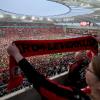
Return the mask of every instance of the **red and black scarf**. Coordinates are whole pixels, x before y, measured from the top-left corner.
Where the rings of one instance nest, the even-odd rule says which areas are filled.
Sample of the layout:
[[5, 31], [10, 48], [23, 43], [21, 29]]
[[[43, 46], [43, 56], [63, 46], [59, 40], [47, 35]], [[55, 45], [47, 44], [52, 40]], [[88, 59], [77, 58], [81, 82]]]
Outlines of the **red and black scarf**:
[[[82, 37], [74, 38], [66, 39], [50, 40], [22, 40], [14, 41], [14, 42], [19, 49], [21, 53], [24, 57], [37, 56], [35, 55], [51, 54], [55, 53], [68, 52], [74, 52], [82, 50], [90, 50], [95, 54], [97, 54], [98, 50], [98, 44], [96, 40], [93, 37], [89, 36], [85, 36], [87, 37]], [[17, 65], [15, 61], [11, 56], [10, 59], [9, 69], [10, 75], [10, 80], [8, 85], [8, 89], [10, 90], [16, 87], [21, 84], [23, 79], [22, 75], [15, 75], [14, 72], [15, 66]]]

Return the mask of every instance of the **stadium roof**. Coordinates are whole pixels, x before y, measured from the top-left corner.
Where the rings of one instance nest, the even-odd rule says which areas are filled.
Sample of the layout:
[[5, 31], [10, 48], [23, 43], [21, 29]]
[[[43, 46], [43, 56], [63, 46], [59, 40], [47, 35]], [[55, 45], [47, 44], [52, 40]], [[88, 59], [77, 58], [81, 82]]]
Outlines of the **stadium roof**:
[[51, 0], [53, 1], [57, 1], [62, 3], [62, 2], [70, 6], [79, 6], [89, 8], [100, 8], [100, 0]]
[[88, 14], [78, 15], [76, 16], [66, 17], [70, 19], [67, 21], [72, 22], [76, 22], [85, 21], [89, 21], [95, 23], [96, 22], [100, 23], [100, 0], [51, 0], [54, 1], [59, 2], [66, 5], [70, 6], [72, 10], [77, 8], [78, 10], [79, 7], [83, 7], [84, 8], [93, 10], [93, 12], [88, 12]]

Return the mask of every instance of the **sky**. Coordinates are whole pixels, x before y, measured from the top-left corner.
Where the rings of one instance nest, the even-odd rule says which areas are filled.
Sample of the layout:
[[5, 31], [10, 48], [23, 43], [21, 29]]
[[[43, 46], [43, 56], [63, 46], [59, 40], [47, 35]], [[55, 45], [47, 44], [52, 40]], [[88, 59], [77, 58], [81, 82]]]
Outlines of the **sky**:
[[[0, 0], [0, 9], [1, 9], [11, 12], [19, 14], [27, 15], [38, 16], [49, 16], [61, 14], [68, 12], [69, 9], [65, 6], [61, 4], [54, 2], [53, 2], [46, 0]], [[85, 9], [81, 7], [76, 7], [78, 8], [72, 8], [71, 14], [70, 12], [67, 16], [72, 16], [84, 14], [90, 13], [94, 10], [89, 9]]]

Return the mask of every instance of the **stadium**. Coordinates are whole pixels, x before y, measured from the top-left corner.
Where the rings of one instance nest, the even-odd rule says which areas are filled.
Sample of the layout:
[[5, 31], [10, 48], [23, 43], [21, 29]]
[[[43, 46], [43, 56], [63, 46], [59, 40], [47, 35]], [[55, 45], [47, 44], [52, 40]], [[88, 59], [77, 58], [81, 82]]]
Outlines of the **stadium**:
[[[57, 85], [60, 86], [58, 83], [60, 83], [62, 87], [66, 87], [66, 85], [71, 85], [73, 88], [73, 83], [72, 85], [69, 81], [69, 84], [66, 83], [67, 78], [71, 77], [71, 78], [73, 82], [74, 83], [73, 79], [75, 78], [78, 79], [76, 77], [70, 75], [70, 66], [75, 66], [76, 68], [76, 60], [75, 55], [78, 53], [81, 58], [86, 58], [84, 59], [89, 61], [88, 54], [90, 55], [94, 54], [89, 52], [87, 55], [87, 50], [91, 49], [94, 53], [100, 52], [99, 49], [100, 49], [99, 42], [97, 46], [97, 41], [93, 38], [99, 36], [100, 36], [100, 0], [45, 0], [41, 3], [37, 0], [38, 2], [38, 6], [41, 5], [46, 2], [49, 6], [48, 7], [52, 8], [57, 10], [50, 10], [52, 11], [47, 13], [31, 14], [18, 12], [1, 7], [0, 10], [0, 100], [23, 100], [21, 99], [28, 100], [41, 100], [42, 98], [40, 94], [32, 87], [32, 85], [27, 79], [24, 75], [20, 68], [16, 67], [16, 69], [14, 72], [16, 76], [21, 74], [22, 75], [23, 75], [22, 81], [17, 84], [18, 83], [13, 84], [17, 86], [11, 86], [14, 82], [11, 81], [10, 83], [12, 70], [9, 64], [13, 65], [7, 52], [7, 49], [10, 44], [10, 43], [14, 42], [18, 45], [20, 50], [22, 50], [22, 52], [29, 50], [28, 56], [26, 58], [31, 64], [35, 66], [35, 70], [40, 73], [44, 76], [51, 81], [53, 80], [53, 81], [57, 82]], [[74, 96], [79, 99], [67, 99], [70, 100], [90, 100], [85, 94], [85, 96], [81, 93]], [[85, 83], [82, 78], [79, 82], [74, 84], [79, 89], [84, 87]], [[63, 100], [68, 100], [66, 99], [61, 99], [57, 97], [57, 99], [54, 95], [50, 94], [50, 95], [55, 97], [55, 98], [52, 99]], [[84, 67], [82, 71], [86, 69], [86, 65], [79, 65]], [[6, 1], [1, 1], [3, 5], [7, 4]], [[51, 100], [51, 97], [48, 98], [44, 98], [47, 100]], [[34, 54], [30, 52], [36, 51], [36, 53]], [[26, 42], [29, 43], [30, 44], [25, 44]], [[9, 92], [8, 88], [9, 86], [10, 90]], [[39, 11], [42, 12], [47, 12], [45, 11]], [[31, 54], [35, 56], [30, 56]], [[80, 72], [81, 69], [77, 71]], [[43, 92], [47, 93], [46, 91]], [[24, 1], [23, 4], [24, 6]], [[32, 50], [29, 49], [31, 48]]]

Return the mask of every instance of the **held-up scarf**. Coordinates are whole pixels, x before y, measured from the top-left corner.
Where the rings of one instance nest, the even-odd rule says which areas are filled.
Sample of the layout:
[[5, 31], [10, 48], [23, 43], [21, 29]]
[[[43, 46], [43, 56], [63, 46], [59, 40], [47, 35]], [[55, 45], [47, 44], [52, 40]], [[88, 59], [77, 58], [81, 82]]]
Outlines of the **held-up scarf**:
[[[14, 42], [19, 49], [21, 54], [25, 57], [35, 56], [36, 55], [51, 54], [55, 53], [68, 52], [74, 52], [82, 50], [90, 50], [95, 54], [97, 54], [98, 50], [98, 43], [93, 37], [89, 36], [84, 36], [86, 37], [81, 37], [66, 39], [49, 40], [22, 40], [14, 41]], [[16, 66], [17, 66], [16, 62], [11, 56], [9, 60], [10, 61], [9, 65], [10, 79], [8, 86], [8, 90], [12, 90], [14, 88], [18, 86], [22, 83], [23, 79], [23, 76], [21, 74], [15, 75], [15, 71], [14, 71]]]

